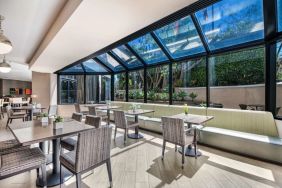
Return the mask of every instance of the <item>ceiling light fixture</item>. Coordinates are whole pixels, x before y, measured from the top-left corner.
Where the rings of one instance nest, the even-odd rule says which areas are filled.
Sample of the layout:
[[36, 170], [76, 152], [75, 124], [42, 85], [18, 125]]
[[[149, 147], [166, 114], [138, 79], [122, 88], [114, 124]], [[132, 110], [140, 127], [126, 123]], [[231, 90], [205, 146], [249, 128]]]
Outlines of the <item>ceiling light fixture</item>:
[[11, 41], [5, 36], [4, 36], [1, 24], [4, 19], [5, 19], [4, 17], [0, 15], [0, 54], [5, 54], [9, 53], [12, 49], [13, 48], [12, 45]]
[[4, 58], [2, 62], [0, 64], [0, 72], [5, 73], [7, 73], [11, 71], [11, 67], [10, 64], [7, 63], [4, 55]]

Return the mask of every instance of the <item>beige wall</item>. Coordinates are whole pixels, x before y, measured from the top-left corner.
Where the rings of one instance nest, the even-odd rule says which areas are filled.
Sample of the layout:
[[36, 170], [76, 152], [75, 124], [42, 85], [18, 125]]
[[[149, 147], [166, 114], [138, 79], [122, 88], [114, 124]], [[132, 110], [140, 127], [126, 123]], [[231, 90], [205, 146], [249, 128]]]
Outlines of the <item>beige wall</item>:
[[34, 102], [39, 103], [44, 107], [47, 108], [50, 104], [53, 105], [57, 104], [57, 75], [46, 73], [32, 72], [32, 91], [34, 95], [37, 95], [37, 98], [33, 99]]
[[[4, 96], [6, 95], [10, 95], [10, 88], [22, 88], [24, 92], [24, 89], [31, 89], [31, 82], [24, 81], [12, 80], [2, 79], [0, 83], [1, 85], [0, 90], [1, 88], [0, 94]], [[25, 94], [24, 93], [20, 96], [25, 96]]]

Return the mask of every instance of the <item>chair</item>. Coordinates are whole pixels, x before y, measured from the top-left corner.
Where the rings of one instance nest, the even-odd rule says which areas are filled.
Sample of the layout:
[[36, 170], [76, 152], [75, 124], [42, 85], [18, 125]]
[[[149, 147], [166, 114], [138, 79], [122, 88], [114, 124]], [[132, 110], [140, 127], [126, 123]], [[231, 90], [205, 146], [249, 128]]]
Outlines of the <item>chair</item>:
[[0, 155], [8, 154], [16, 151], [20, 151], [19, 150], [27, 148], [29, 146], [25, 147], [21, 146], [21, 144], [19, 144], [19, 142], [15, 139], [10, 139], [12, 140], [8, 140], [2, 141], [0, 143]]
[[[60, 144], [61, 144], [61, 148], [63, 148], [69, 151], [71, 151], [75, 150], [76, 142], [77, 144], [76, 138], [77, 140], [76, 136], [74, 137], [70, 137], [62, 138]], [[81, 122], [82, 120], [83, 114], [79, 113], [73, 113], [72, 115], [72, 119], [77, 120], [75, 121]]]
[[76, 113], [82, 113], [83, 115], [87, 115], [88, 113], [88, 111], [82, 111], [80, 105], [81, 104], [76, 103], [74, 104]]
[[115, 141], [116, 137], [117, 128], [123, 129], [125, 130], [124, 137], [124, 143], [126, 142], [126, 138], [128, 133], [128, 129], [133, 128], [137, 128], [139, 127], [139, 123], [134, 122], [130, 121], [129, 121], [126, 119], [124, 111], [116, 110], [115, 109], [114, 114], [115, 128], [114, 139]]
[[4, 113], [3, 109], [4, 103], [4, 99], [0, 99], [0, 118], [1, 120], [3, 116], [4, 119]]
[[26, 115], [27, 114], [14, 114], [13, 110], [12, 110], [11, 106], [6, 106], [7, 115], [8, 117], [6, 127], [7, 128], [9, 123], [12, 123], [12, 120], [15, 119], [23, 119], [21, 120], [25, 121]]
[[194, 144], [195, 150], [195, 158], [197, 158], [197, 143], [196, 136], [195, 132], [193, 135], [192, 131], [195, 129], [191, 128], [185, 130], [184, 126], [184, 122], [183, 119], [174, 118], [168, 117], [162, 117], [163, 139], [162, 158], [163, 161], [165, 148], [166, 146], [166, 142], [172, 143], [176, 145], [177, 146], [178, 145], [182, 147], [182, 168], [184, 167], [185, 153], [185, 146], [192, 144]]
[[37, 104], [36, 105], [35, 109], [32, 109], [33, 113], [32, 112], [33, 116], [35, 116], [37, 120], [40, 116], [42, 112], [41, 106], [42, 107], [40, 103], [39, 103]]
[[100, 114], [98, 115], [97, 110], [96, 112], [96, 107], [94, 106], [90, 106], [88, 107], [89, 111], [89, 115], [98, 116], [99, 116], [101, 117], [103, 121], [107, 121], [108, 119], [108, 118], [107, 114], [103, 115], [105, 114]]
[[93, 126], [96, 128], [99, 128], [101, 125], [101, 117], [97, 116], [90, 115], [86, 115], [85, 124]]
[[31, 148], [25, 148], [25, 149], [10, 153], [2, 155], [0, 157], [1, 164], [0, 165], [0, 180], [25, 172], [35, 169], [37, 169], [41, 168], [42, 172], [43, 183], [44, 187], [47, 187], [46, 172], [46, 158], [45, 156], [39, 148], [35, 148], [29, 149]]
[[50, 105], [48, 111], [48, 117], [55, 117], [57, 114], [57, 107], [58, 109], [57, 105]]
[[61, 185], [63, 181], [63, 176], [62, 165], [66, 168], [71, 172], [76, 175], [76, 187], [79, 188], [81, 187], [81, 175], [86, 172], [91, 170], [105, 163], [106, 163], [111, 188], [112, 186], [112, 180], [111, 163], [110, 159], [111, 139], [112, 128], [107, 126], [96, 129], [93, 129], [79, 133], [78, 136], [77, 148], [76, 151], [72, 151], [67, 153], [62, 153], [60, 156], [60, 171], [61, 179]]

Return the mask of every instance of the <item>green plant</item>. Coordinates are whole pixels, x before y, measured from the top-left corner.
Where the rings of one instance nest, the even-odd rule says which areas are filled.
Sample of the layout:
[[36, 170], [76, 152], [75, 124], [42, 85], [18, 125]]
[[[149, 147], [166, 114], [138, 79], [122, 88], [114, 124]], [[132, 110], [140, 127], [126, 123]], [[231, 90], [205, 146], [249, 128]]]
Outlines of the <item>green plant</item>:
[[203, 101], [200, 105], [200, 107], [207, 107], [207, 104], [204, 102]]
[[169, 96], [168, 97], [168, 93], [159, 93], [158, 95], [158, 99], [163, 100], [161, 101], [165, 101], [168, 100]]
[[154, 101], [157, 99], [157, 95], [156, 95], [155, 91], [152, 90], [148, 92], [148, 99]]
[[177, 93], [173, 93], [172, 98], [174, 101], [178, 100], [178, 94]]
[[189, 95], [189, 96], [192, 100], [193, 103], [194, 101], [194, 99], [199, 95], [193, 92], [192, 91]]
[[180, 100], [184, 101], [186, 96], [187, 96], [187, 93], [185, 91], [181, 90], [177, 93], [177, 94], [180, 99]]
[[48, 117], [48, 114], [46, 113], [42, 113], [41, 112], [40, 117]]
[[55, 123], [59, 123], [64, 121], [63, 117], [59, 116], [57, 116], [54, 121]]
[[187, 115], [189, 111], [188, 105], [186, 103], [184, 106], [184, 111], [185, 115]]

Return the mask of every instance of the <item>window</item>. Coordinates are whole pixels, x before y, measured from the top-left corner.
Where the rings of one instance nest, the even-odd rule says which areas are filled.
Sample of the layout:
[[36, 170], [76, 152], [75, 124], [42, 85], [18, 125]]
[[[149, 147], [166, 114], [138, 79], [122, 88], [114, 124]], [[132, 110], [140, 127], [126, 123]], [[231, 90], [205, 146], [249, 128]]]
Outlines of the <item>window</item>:
[[61, 104], [67, 104], [80, 103], [84, 103], [84, 76], [82, 75], [60, 75], [60, 100]]
[[208, 43], [211, 50], [214, 50], [234, 45], [252, 41], [260, 39], [263, 39], [264, 35], [263, 8], [263, 4], [262, 0], [222, 0], [208, 7], [196, 12], [196, 16], [200, 24], [202, 30]]
[[139, 70], [141, 71], [129, 72], [129, 101], [142, 102], [144, 102], [144, 72], [143, 70]]
[[179, 63], [174, 63], [173, 66], [173, 103], [176, 104], [187, 104], [190, 106], [194, 105], [195, 106], [206, 106], [206, 62], [205, 58], [201, 58], [203, 59], [198, 59], [190, 61], [187, 61]]
[[233, 52], [220, 55], [209, 58], [209, 71], [210, 93], [210, 107], [247, 109], [256, 110], [264, 110], [265, 93], [264, 76], [264, 66], [265, 62], [264, 58], [264, 48], [260, 47], [260, 48], [249, 49], [241, 51]]
[[152, 64], [160, 62], [167, 61], [168, 60], [164, 53], [159, 47], [150, 34], [147, 34], [134, 40], [130, 42], [129, 43], [129, 44], [139, 55], [147, 64]]
[[171, 55], [175, 58], [191, 55], [203, 52], [205, 52], [205, 50], [199, 36], [192, 20], [190, 16], [181, 19], [177, 21], [163, 27], [155, 31], [155, 32], [158, 37], [169, 51]]
[[86, 89], [85, 87], [86, 93], [86, 103], [97, 102], [99, 101], [99, 76], [97, 75], [86, 75]]
[[127, 67], [132, 68], [141, 67], [143, 64], [130, 52], [132, 51], [129, 51], [125, 45], [122, 45], [118, 47], [114, 49], [113, 48], [113, 53], [119, 57], [126, 65]]
[[277, 116], [282, 117], [282, 109], [281, 111], [282, 103], [282, 42], [278, 42], [277, 45], [277, 66], [276, 71], [277, 69], [276, 76], [276, 112], [275, 116]]
[[152, 68], [149, 68], [147, 71], [147, 89], [148, 91], [147, 96], [148, 102], [153, 103], [168, 103], [169, 97], [169, 93], [168, 89], [169, 87], [168, 83], [169, 85], [168, 77], [169, 79], [168, 70], [168, 65], [163, 65], [165, 66], [160, 66]]
[[278, 31], [281, 32], [282, 30], [282, 0], [278, 0], [277, 6], [278, 4], [277, 8], [278, 6], [278, 12], [277, 10], [278, 14]]
[[101, 73], [100, 72], [104, 73], [108, 72], [104, 67], [92, 59], [85, 61], [83, 64], [86, 72], [97, 72]]
[[114, 100], [117, 101], [125, 101], [126, 99], [126, 95], [125, 97], [126, 93], [125, 89], [126, 87], [126, 78], [125, 74], [115, 74], [114, 77], [114, 98], [115, 96]]
[[81, 65], [79, 64], [77, 65], [75, 65], [62, 71], [64, 73], [82, 73], [83, 75], [84, 71]]
[[101, 92], [100, 97], [100, 101], [112, 100], [111, 99], [111, 76], [109, 75], [102, 75], [104, 76], [100, 76], [101, 81], [100, 94]]
[[114, 58], [109, 55], [110, 54], [104, 53], [106, 54], [99, 55], [97, 58], [109, 67], [114, 71], [121, 71], [125, 70]]

